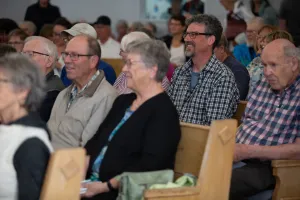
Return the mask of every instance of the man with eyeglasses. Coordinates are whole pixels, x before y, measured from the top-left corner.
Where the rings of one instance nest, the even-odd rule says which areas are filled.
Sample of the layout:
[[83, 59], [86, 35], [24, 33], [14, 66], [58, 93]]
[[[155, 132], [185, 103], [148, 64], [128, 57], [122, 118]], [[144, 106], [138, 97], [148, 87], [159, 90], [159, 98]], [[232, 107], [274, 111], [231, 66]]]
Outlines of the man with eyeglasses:
[[[62, 31], [61, 35], [63, 39], [66, 44], [75, 36], [83, 34], [83, 35], [87, 35], [93, 38], [97, 39], [97, 33], [95, 29], [90, 25], [86, 23], [77, 23], [69, 29]], [[98, 65], [98, 69], [104, 71], [105, 77], [108, 82], [112, 85], [113, 85], [116, 79], [116, 74], [112, 66], [105, 62], [101, 60], [100, 60]], [[63, 82], [65, 86], [67, 86], [71, 85], [72, 81], [67, 77], [66, 73], [66, 69], [63, 67], [61, 72], [61, 76], [60, 77]]]
[[94, 38], [84, 35], [79, 35], [71, 39], [68, 43], [64, 52], [61, 53], [64, 60], [67, 77], [74, 83], [59, 94], [54, 104], [50, 118], [48, 122], [48, 126], [50, 130], [52, 138], [52, 144], [55, 149], [84, 146], [89, 139], [95, 134], [98, 128], [108, 113], [117, 95], [116, 90], [106, 81], [103, 70], [98, 70], [97, 67], [101, 57], [101, 50], [98, 41]]
[[31, 36], [26, 39], [22, 53], [28, 56], [36, 63], [37, 63], [43, 73], [45, 74], [46, 78], [47, 87], [46, 88], [47, 93], [44, 101], [42, 104], [39, 112], [42, 119], [47, 122], [50, 116], [52, 108], [57, 97], [60, 92], [65, 88], [62, 82], [59, 77], [54, 74], [54, 69], [56, 65], [57, 55], [57, 51], [56, 47], [53, 42], [43, 37], [37, 36]]
[[205, 125], [209, 125], [213, 120], [231, 118], [236, 110], [239, 99], [239, 93], [234, 76], [230, 69], [220, 62], [213, 53], [214, 48], [216, 47], [220, 40], [222, 32], [222, 26], [218, 19], [211, 15], [202, 14], [204, 15], [197, 15], [187, 20], [187, 30], [184, 34], [185, 48], [185, 52], [186, 56], [191, 57], [182, 67], [176, 69], [173, 75], [172, 80], [167, 92], [177, 109], [181, 120], [183, 122]]
[[24, 41], [28, 36], [23, 30], [19, 29], [14, 29], [16, 30], [11, 31], [8, 36], [8, 44], [14, 47], [17, 51], [17, 52], [21, 52], [24, 46]]

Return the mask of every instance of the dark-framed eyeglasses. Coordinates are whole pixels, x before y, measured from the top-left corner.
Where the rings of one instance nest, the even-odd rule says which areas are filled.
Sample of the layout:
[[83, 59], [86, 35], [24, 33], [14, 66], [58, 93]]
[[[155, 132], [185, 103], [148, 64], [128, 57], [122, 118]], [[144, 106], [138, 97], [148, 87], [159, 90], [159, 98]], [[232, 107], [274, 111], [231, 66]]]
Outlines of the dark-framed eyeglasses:
[[63, 59], [65, 59], [69, 56], [71, 57], [69, 58], [73, 61], [77, 61], [79, 58], [80, 57], [88, 57], [93, 56], [95, 55], [87, 54], [79, 54], [71, 52], [62, 52], [61, 54]]
[[130, 68], [136, 63], [145, 63], [143, 61], [139, 60], [134, 60], [126, 59], [128, 60], [124, 60], [125, 65], [129, 68]]
[[68, 35], [67, 35], [63, 34], [65, 35], [61, 34], [61, 36], [64, 42], [67, 44], [74, 36]]
[[0, 77], [0, 83], [11, 83], [11, 81], [7, 79], [1, 79]]
[[61, 37], [61, 33], [55, 32], [53, 32], [53, 37]]
[[25, 43], [22, 41], [17, 41], [13, 42], [8, 42], [8, 45], [14, 46], [15, 45], [22, 45]]
[[196, 37], [200, 35], [209, 36], [214, 35], [212, 33], [208, 33], [194, 32], [184, 32], [183, 34], [183, 38], [186, 38], [189, 34], [189, 36], [191, 39], [195, 39]]
[[32, 57], [36, 55], [51, 56], [49, 55], [41, 52], [33, 51], [25, 51], [21, 53], [24, 55], [28, 55], [26, 56]]

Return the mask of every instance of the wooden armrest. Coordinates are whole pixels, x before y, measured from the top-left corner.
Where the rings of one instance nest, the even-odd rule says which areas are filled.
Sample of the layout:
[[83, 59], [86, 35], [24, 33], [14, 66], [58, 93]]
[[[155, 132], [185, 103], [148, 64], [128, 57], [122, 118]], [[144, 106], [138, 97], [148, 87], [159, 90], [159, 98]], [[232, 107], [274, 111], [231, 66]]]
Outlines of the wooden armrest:
[[182, 187], [178, 188], [162, 189], [156, 189], [146, 190], [144, 194], [144, 198], [147, 199], [157, 198], [170, 197], [174, 197], [172, 198], [183, 196], [195, 196], [199, 194], [199, 188], [193, 187]]
[[300, 160], [274, 160], [273, 162], [272, 160], [273, 174], [276, 179], [276, 185], [275, 189], [273, 193], [273, 200], [289, 200], [300, 199], [300, 190], [298, 190], [300, 183]]
[[272, 167], [276, 168], [283, 167], [300, 167], [300, 160], [273, 160], [272, 163]]

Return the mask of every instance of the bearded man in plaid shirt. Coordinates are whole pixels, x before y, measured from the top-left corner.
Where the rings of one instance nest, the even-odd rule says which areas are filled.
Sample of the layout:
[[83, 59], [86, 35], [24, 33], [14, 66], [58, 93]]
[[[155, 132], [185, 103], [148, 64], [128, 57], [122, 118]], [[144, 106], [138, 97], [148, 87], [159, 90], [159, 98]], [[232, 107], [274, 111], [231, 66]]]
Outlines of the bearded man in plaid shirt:
[[271, 160], [284, 159], [300, 159], [300, 61], [300, 51], [290, 41], [283, 39], [278, 39], [268, 44], [264, 49], [261, 57], [264, 68], [264, 77], [250, 95], [243, 119], [243, 123], [237, 133], [237, 143], [235, 149], [235, 154], [234, 161], [243, 166], [238, 168], [233, 169], [230, 192], [230, 200], [241, 200], [265, 190], [274, 188], [275, 183], [275, 179], [272, 174]]
[[228, 67], [219, 61], [213, 53], [213, 51], [219, 42], [223, 31], [220, 21], [215, 16], [203, 14], [204, 15], [197, 15], [187, 20], [187, 30], [184, 34], [184, 39], [186, 47], [185, 55], [192, 58], [181, 67], [177, 68], [174, 73], [169, 87], [167, 92], [176, 107], [180, 117], [180, 121], [190, 123], [205, 125], [210, 125], [212, 120], [231, 118], [234, 113], [235, 113], [239, 99], [239, 94], [233, 73], [231, 71]]

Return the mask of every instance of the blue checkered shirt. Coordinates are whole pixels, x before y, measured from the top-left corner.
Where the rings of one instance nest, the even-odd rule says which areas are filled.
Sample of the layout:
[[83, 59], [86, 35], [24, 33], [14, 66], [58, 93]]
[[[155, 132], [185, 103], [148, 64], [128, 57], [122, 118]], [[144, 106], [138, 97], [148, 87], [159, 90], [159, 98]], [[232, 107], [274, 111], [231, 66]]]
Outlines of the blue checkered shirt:
[[167, 92], [176, 107], [180, 117], [180, 121], [190, 123], [204, 125], [210, 125], [212, 120], [231, 118], [234, 113], [235, 113], [239, 99], [239, 93], [234, 76], [230, 69], [222, 63], [213, 55], [200, 73], [198, 82], [194, 89], [190, 89], [192, 68], [193, 64], [191, 59], [181, 67], [176, 68], [172, 78], [170, 86], [168, 88]]
[[249, 98], [243, 119], [243, 124], [239, 129], [237, 135], [237, 143], [253, 145], [262, 145], [271, 146], [283, 144], [294, 143], [295, 139], [300, 136], [300, 76], [298, 76], [295, 82], [281, 93], [274, 92], [270, 87], [265, 78], [260, 81], [257, 87], [253, 89], [253, 93], [247, 98]]

